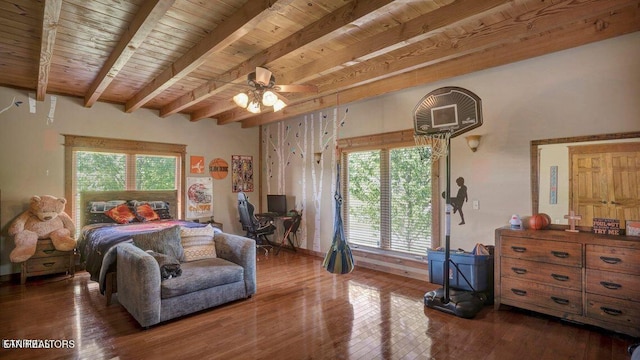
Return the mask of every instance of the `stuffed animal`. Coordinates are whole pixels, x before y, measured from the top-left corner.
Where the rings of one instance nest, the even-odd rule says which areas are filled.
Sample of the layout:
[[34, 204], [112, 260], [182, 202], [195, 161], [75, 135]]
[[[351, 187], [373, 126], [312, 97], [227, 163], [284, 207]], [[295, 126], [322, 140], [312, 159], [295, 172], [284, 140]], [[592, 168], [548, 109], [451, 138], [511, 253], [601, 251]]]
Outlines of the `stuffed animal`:
[[50, 238], [56, 250], [63, 251], [68, 251], [72, 250], [76, 247], [75, 232], [75, 226], [72, 220], [64, 211], [67, 199], [54, 197], [47, 195], [42, 196], [33, 196], [30, 200], [30, 207], [15, 219], [8, 230], [9, 235], [14, 237], [15, 248], [10, 254], [10, 260], [15, 263], [21, 262], [25, 261], [35, 254], [38, 239], [45, 239]]

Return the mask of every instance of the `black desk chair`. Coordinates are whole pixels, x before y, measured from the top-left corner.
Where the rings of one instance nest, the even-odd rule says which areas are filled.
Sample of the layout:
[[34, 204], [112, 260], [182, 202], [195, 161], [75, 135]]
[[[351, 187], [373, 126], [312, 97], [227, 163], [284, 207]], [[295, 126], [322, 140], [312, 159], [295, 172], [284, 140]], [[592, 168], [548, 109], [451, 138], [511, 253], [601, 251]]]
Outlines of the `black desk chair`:
[[254, 239], [256, 242], [256, 248], [265, 250], [265, 255], [268, 255], [269, 249], [274, 249], [267, 237], [267, 235], [274, 235], [275, 227], [272, 222], [267, 219], [263, 219], [261, 222], [254, 214], [255, 209], [254, 205], [249, 202], [248, 198], [244, 192], [238, 192], [238, 210], [243, 229], [247, 232], [246, 237]]

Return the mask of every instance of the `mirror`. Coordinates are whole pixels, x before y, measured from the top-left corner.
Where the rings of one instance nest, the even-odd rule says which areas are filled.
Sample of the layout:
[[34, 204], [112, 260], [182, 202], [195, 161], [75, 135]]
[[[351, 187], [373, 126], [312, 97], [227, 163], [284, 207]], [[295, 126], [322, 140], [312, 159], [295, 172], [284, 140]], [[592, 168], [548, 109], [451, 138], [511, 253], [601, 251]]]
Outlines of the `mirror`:
[[[570, 212], [569, 196], [570, 182], [569, 155], [569, 147], [580, 145], [601, 144], [605, 145], [623, 142], [638, 141], [640, 137], [640, 132], [629, 132], [627, 133], [619, 133], [537, 140], [531, 141], [530, 155], [531, 159], [532, 214], [545, 213], [549, 215], [553, 224], [568, 224], [568, 220], [563, 218]], [[582, 226], [591, 226], [591, 224], [578, 224]]]

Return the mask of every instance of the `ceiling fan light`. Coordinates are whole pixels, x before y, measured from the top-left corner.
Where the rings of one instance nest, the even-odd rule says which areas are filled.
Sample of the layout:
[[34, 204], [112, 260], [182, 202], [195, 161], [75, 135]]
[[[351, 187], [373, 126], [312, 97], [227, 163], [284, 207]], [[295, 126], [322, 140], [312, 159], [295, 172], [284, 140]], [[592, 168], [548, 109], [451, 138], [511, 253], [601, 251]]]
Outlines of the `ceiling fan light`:
[[276, 112], [283, 109], [283, 108], [287, 106], [285, 102], [280, 99], [279, 98], [273, 106], [274, 112]]
[[256, 100], [254, 100], [250, 102], [247, 107], [247, 110], [252, 113], [257, 114], [261, 112], [260, 105], [260, 103]]
[[239, 107], [246, 108], [248, 104], [249, 98], [247, 94], [245, 93], [239, 93], [233, 97], [233, 100]]
[[266, 106], [274, 106], [274, 104], [276, 104], [279, 99], [275, 93], [269, 90], [264, 92], [262, 99], [262, 103]]
[[255, 78], [256, 82], [263, 86], [268, 86], [272, 77], [272, 72], [265, 68], [261, 67], [256, 67], [256, 73]]

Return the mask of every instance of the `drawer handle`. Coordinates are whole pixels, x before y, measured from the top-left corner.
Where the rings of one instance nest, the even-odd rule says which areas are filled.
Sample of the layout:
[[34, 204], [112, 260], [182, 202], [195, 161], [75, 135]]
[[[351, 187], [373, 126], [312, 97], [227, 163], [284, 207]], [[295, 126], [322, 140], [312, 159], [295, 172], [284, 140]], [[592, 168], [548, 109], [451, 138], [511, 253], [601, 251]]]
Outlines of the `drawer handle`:
[[551, 253], [555, 256], [559, 258], [567, 258], [569, 257], [569, 253], [565, 252], [555, 251], [551, 251]]
[[519, 275], [527, 273], [527, 270], [525, 269], [514, 267], [512, 267], [511, 270], [517, 274], [521, 274]]
[[525, 290], [515, 289], [512, 288], [511, 290], [515, 295], [522, 296], [526, 296], [527, 292]]
[[600, 284], [607, 289], [616, 290], [622, 287], [622, 285], [615, 283], [603, 281], [601, 281]]
[[46, 263], [43, 263], [43, 266], [48, 267], [50, 267], [54, 265], [56, 263], [54, 262], [50, 262]]
[[524, 247], [515, 246], [511, 246], [512, 250], [516, 252], [522, 253], [526, 251], [526, 248]]
[[54, 250], [56, 249], [46, 249], [48, 250], [44, 250], [42, 251], [46, 254], [50, 254], [56, 251]]
[[551, 296], [551, 299], [556, 303], [562, 305], [568, 305], [570, 301], [566, 299], [561, 298], [553, 296]]
[[610, 264], [616, 264], [621, 262], [622, 260], [619, 258], [608, 257], [604, 256], [600, 256], [600, 259], [604, 262]]
[[553, 273], [551, 275], [555, 280], [560, 281], [569, 281], [569, 276], [562, 275]]
[[600, 307], [600, 309], [604, 312], [609, 315], [616, 316], [622, 315], [623, 312], [620, 310], [615, 309], [606, 307]]

